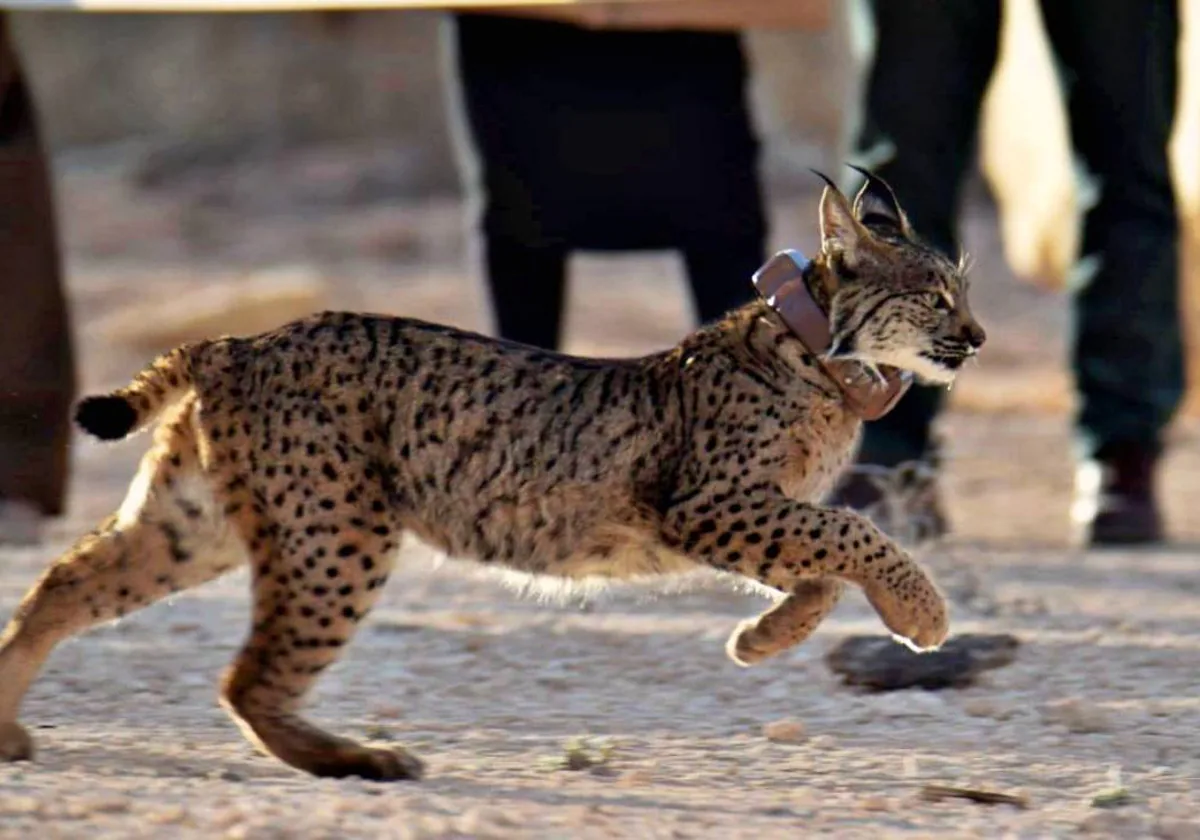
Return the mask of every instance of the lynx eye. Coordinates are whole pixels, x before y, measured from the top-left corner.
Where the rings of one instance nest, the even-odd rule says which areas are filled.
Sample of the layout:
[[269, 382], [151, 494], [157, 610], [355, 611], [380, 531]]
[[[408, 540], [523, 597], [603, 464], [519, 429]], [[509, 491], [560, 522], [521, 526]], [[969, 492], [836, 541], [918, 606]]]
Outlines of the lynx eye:
[[940, 311], [949, 311], [953, 309], [953, 302], [947, 294], [938, 292], [930, 295], [933, 308]]

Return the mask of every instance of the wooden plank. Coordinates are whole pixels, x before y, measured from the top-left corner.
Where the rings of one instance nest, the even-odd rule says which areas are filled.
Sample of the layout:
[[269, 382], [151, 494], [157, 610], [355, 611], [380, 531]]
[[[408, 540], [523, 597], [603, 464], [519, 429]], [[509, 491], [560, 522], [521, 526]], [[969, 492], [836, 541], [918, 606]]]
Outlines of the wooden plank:
[[0, 0], [0, 9], [36, 11], [183, 13], [234, 13], [388, 9], [405, 10], [468, 10], [553, 19], [595, 28], [663, 29], [668, 28], [714, 29], [773, 28], [823, 29], [830, 21], [832, 0], [524, 0], [517, 4], [509, 0]]
[[[202, 12], [225, 13], [317, 11], [337, 10], [342, 11], [377, 9], [418, 10], [484, 10], [512, 6], [512, 0], [0, 0], [0, 8], [27, 11], [145, 12]], [[529, 6], [547, 6], [570, 5], [594, 0], [523, 0], [523, 4]], [[659, 0], [608, 0], [608, 2], [659, 2]]]
[[584, 2], [530, 6], [514, 6], [487, 10], [504, 14], [562, 21], [596, 29], [657, 29], [680, 28], [714, 30], [763, 29], [789, 29], [822, 30], [830, 25], [832, 15], [831, 0], [665, 0], [647, 0], [627, 2]]

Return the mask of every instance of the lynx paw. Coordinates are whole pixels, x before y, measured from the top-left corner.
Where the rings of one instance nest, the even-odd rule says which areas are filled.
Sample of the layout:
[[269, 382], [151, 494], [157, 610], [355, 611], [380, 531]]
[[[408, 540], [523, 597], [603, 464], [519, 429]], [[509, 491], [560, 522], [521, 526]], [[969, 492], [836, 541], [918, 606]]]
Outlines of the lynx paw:
[[764, 641], [758, 631], [758, 618], [753, 618], [740, 622], [728, 639], [725, 647], [727, 655], [737, 664], [743, 667], [750, 667], [772, 656], [779, 651]]
[[33, 742], [26, 730], [14, 721], [7, 723], [0, 723], [0, 762], [28, 761], [33, 759], [34, 751]]
[[916, 652], [936, 650], [945, 640], [949, 631], [949, 619], [947, 605], [943, 597], [923, 574], [897, 589], [884, 588], [867, 592], [867, 597], [884, 623], [892, 632], [897, 640]]
[[424, 765], [418, 758], [401, 747], [383, 748], [357, 746], [346, 750], [324, 762], [318, 762], [308, 769], [318, 777], [343, 778], [355, 776], [372, 781], [418, 780], [424, 775]]

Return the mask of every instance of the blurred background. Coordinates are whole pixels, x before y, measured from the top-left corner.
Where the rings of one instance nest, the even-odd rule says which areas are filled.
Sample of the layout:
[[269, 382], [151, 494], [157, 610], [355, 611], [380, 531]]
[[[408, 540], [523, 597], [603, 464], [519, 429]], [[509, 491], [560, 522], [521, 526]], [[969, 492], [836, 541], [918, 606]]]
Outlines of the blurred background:
[[[123, 383], [149, 356], [186, 338], [261, 330], [322, 307], [378, 310], [494, 332], [479, 234], [478, 154], [467, 128], [450, 13], [428, 10], [311, 12], [287, 14], [70, 14], [15, 12], [8, 15], [49, 153], [80, 387], [88, 391]], [[980, 365], [963, 376], [950, 397], [951, 451], [959, 457], [953, 507], [966, 535], [999, 537], [1009, 525], [971, 514], [972, 499], [1006, 498], [1022, 510], [1022, 529], [1052, 541], [1062, 538], [1072, 477], [1067, 440], [1073, 393], [1067, 354], [1068, 304], [1062, 286], [1079, 241], [1078, 208], [1063, 107], [1036, 0], [1006, 0], [999, 62], [984, 103], [978, 155], [967, 177], [960, 221], [965, 246], [974, 259], [973, 304], [991, 337]], [[743, 41], [749, 65], [749, 103], [758, 139], [770, 248], [816, 246], [818, 186], [809, 166], [844, 180], [872, 34], [858, 5], [835, 2], [747, 4]], [[628, 355], [666, 347], [696, 323], [682, 258], [669, 250], [587, 251], [572, 252], [561, 343], [571, 353]], [[1193, 355], [1200, 311], [1200, 1], [1184, 0], [1178, 118], [1172, 164], [1182, 212], [1184, 310]], [[73, 513], [105, 512], [117, 485], [98, 493], [99, 470], [123, 482], [130, 464], [103, 459], [86, 448], [74, 451]], [[536, 14], [618, 29], [637, 17], [630, 4], [594, 4]], [[1193, 364], [1189, 397], [1172, 435], [1186, 442], [1199, 403]], [[1169, 468], [1174, 488], [1196, 471], [1186, 450]], [[1014, 462], [1012, 449], [1043, 454], [1036, 464]], [[988, 445], [1002, 429], [1018, 429], [1000, 449]]]
[[[1200, 0], [1180, 1], [1179, 86], [1169, 168], [1179, 205], [1177, 285], [1155, 131], [1170, 99], [1159, 59], [1174, 39], [1164, 0], [1004, 0], [1002, 25], [987, 0], [874, 0], [891, 20], [887, 83], [923, 68], [933, 79], [878, 97], [895, 133], [915, 128], [902, 158], [954, 154], [951, 133], [927, 127], [955, 109], [949, 91], [985, 81], [977, 148], [965, 163], [958, 228], [973, 263], [971, 305], [990, 337], [935, 419], [942, 443], [940, 493], [954, 539], [916, 549], [952, 603], [954, 634], [1001, 631], [1021, 637], [1015, 661], [953, 691], [858, 694], [821, 662], [840, 636], [884, 630], [855, 589], [812, 639], [765, 668], [741, 669], [720, 654], [728, 630], [764, 607], [758, 595], [700, 588], [664, 597], [545, 604], [407, 551], [370, 622], [312, 699], [350, 737], [402, 741], [433, 761], [432, 786], [312, 785], [252, 752], [213, 701], [211, 684], [238, 647], [248, 616], [246, 569], [60, 648], [26, 704], [40, 763], [0, 771], [0, 836], [90, 836], [274, 837], [299, 818], [296, 836], [635, 836], [792, 837], [800, 824], [812, 835], [1199, 837], [1199, 672], [1200, 405]], [[125, 493], [148, 438], [108, 445], [73, 434], [67, 421], [74, 396], [122, 385], [156, 353], [187, 339], [259, 331], [325, 307], [394, 313], [527, 338], [578, 354], [631, 356], [668, 347], [713, 311], [750, 296], [750, 268], [774, 248], [818, 246], [818, 168], [852, 189], [848, 159], [876, 168], [887, 153], [857, 148], [876, 35], [852, 0], [629, 0], [526, 8], [519, 19], [583, 23], [571, 32], [464, 19], [444, 10], [227, 14], [8, 13], [8, 34], [22, 61], [0, 47], [0, 614], [15, 606], [52, 555], [109, 515]], [[1097, 183], [1077, 180], [1047, 29], [1090, 68], [1092, 126], [1083, 145], [1106, 148], [1121, 208], [1092, 214], [1123, 248], [1109, 250], [1091, 357], [1117, 356], [1128, 403], [1092, 418], [1110, 432], [1171, 407], [1162, 435], [1170, 453], [1153, 472], [1169, 538], [1155, 550], [1068, 550], [1079, 468], [1072, 450], [1077, 399], [1069, 280]], [[544, 770], [578, 734], [618, 737], [612, 775]], [[946, 167], [901, 166], [882, 160], [910, 210], [959, 185]], [[916, 788], [930, 782], [1030, 794], [1028, 810], [921, 801]], [[1150, 476], [1135, 457], [1118, 500], [1138, 523]], [[674, 23], [741, 37], [626, 39]], [[1174, 314], [1185, 322], [1188, 388], [1181, 390]], [[955, 15], [966, 15], [970, 39], [933, 35]], [[950, 120], [962, 129], [977, 113], [962, 103]], [[558, 280], [567, 281], [561, 324], [554, 324]], [[1086, 50], [1086, 31], [1116, 47]], [[1047, 28], [1046, 9], [1074, 17]], [[994, 74], [986, 45], [1000, 34]]]

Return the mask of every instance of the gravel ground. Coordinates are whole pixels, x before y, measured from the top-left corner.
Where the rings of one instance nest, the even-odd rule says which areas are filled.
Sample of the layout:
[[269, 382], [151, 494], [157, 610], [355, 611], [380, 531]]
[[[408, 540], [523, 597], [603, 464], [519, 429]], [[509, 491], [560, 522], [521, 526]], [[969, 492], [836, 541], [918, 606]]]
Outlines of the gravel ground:
[[[951, 454], [947, 488], [956, 537], [922, 554], [954, 601], [953, 631], [1014, 632], [1022, 642], [1015, 662], [964, 690], [861, 695], [839, 685], [822, 660], [844, 634], [884, 632], [860, 595], [852, 593], [808, 644], [753, 669], [739, 669], [723, 655], [723, 641], [738, 620], [762, 610], [764, 602], [716, 583], [673, 594], [618, 590], [593, 603], [541, 603], [453, 563], [437, 567], [418, 546], [407, 552], [380, 605], [342, 661], [320, 682], [310, 713], [334, 731], [374, 741], [405, 743], [428, 761], [428, 778], [415, 785], [313, 780], [253, 751], [216, 703], [215, 681], [239, 645], [247, 623], [247, 580], [242, 571], [61, 646], [28, 698], [23, 714], [41, 748], [36, 763], [0, 767], [0, 838], [267, 837], [623, 837], [930, 836], [1047, 837], [1085, 832], [1116, 837], [1200, 837], [1197, 667], [1200, 662], [1199, 524], [1191, 516], [1200, 464], [1195, 426], [1182, 423], [1164, 481], [1175, 545], [1155, 552], [1083, 552], [1070, 549], [1064, 524], [1071, 484], [1063, 413], [969, 412], [960, 407], [944, 423]], [[129, 200], [116, 180], [74, 170], [61, 183], [86, 388], [117, 384], [139, 367], [141, 354], [109, 344], [90, 326], [138, 296], [168, 296], [196, 281], [179, 273], [187, 239], [158, 198]], [[337, 286], [338, 305], [362, 305], [481, 326], [481, 309], [461, 247], [455, 206], [362, 213], [357, 217], [408, 221], [411, 249], [396, 264], [323, 262], [330, 275], [358, 278]], [[579, 352], [636, 352], [663, 344], [688, 325], [675, 265], [641, 257], [586, 266], [574, 305], [571, 348]], [[983, 315], [996, 347], [995, 376], [1053, 376], [1061, 354], [1062, 301], [1005, 280], [982, 210], [972, 227], [978, 264], [999, 279], [980, 285]], [[119, 501], [145, 439], [109, 447], [79, 441], [71, 510], [38, 549], [0, 551], [0, 615], [7, 615], [47, 561]], [[304, 239], [304, 218], [260, 223], [258, 244], [213, 235], [208, 250], [270, 264], [272, 243]], [[926, 784], [968, 785], [1027, 797], [1027, 808], [922, 799]], [[327, 240], [355, 236], [345, 219], [324, 229]], [[565, 769], [568, 757], [597, 760], [589, 769]], [[800, 220], [792, 230], [802, 244], [811, 223]]]

